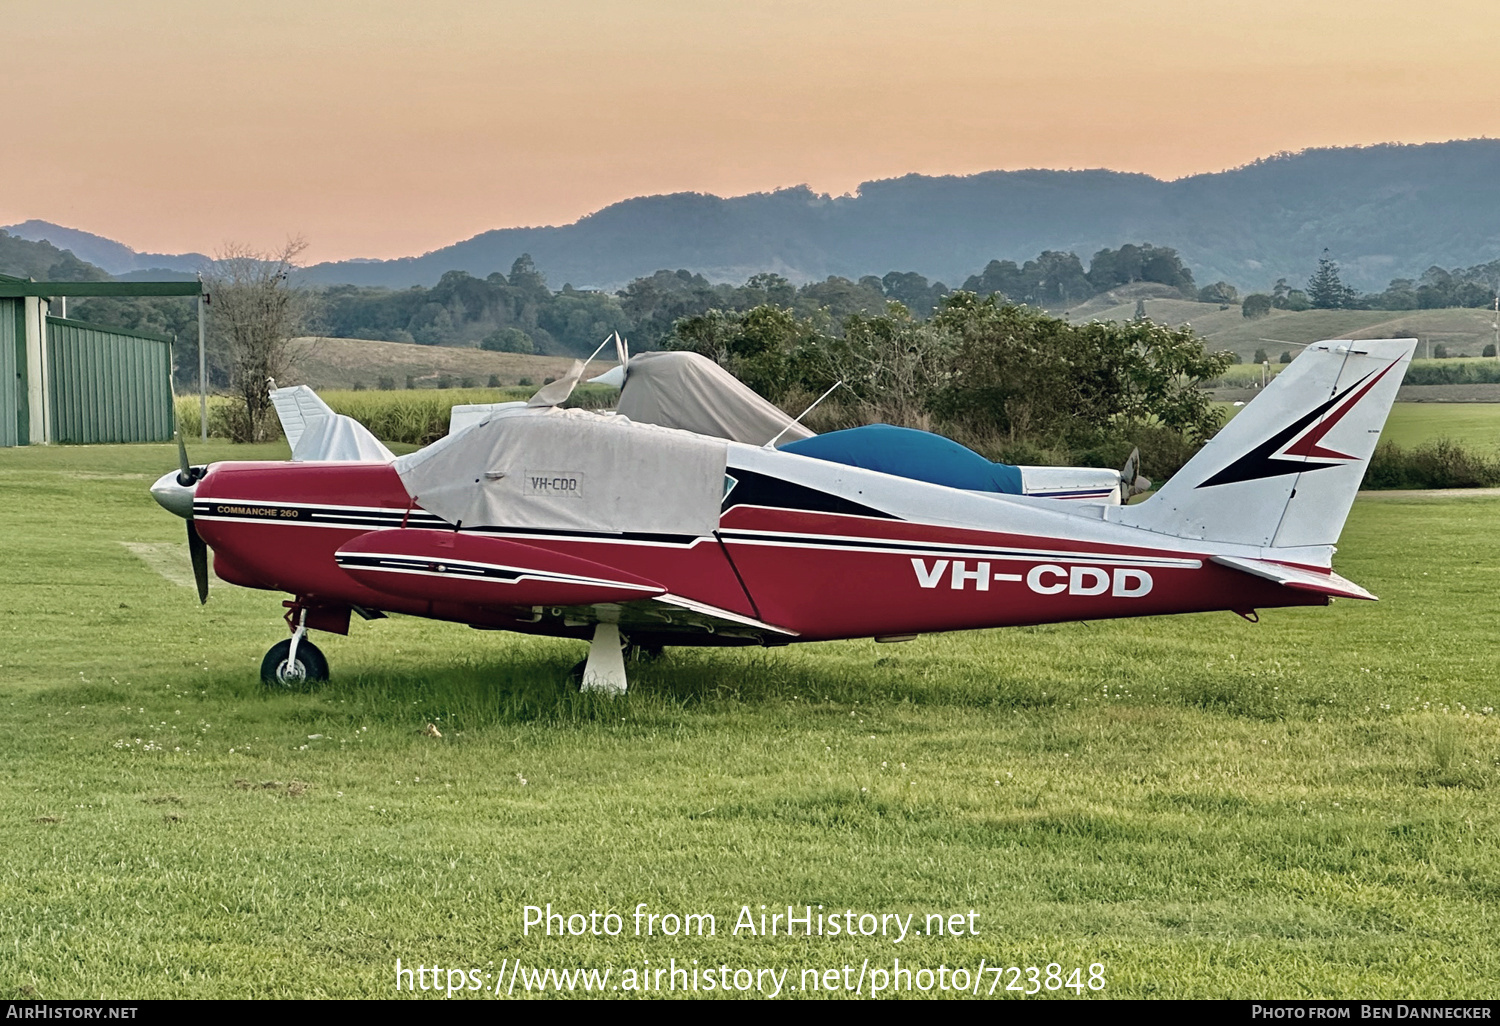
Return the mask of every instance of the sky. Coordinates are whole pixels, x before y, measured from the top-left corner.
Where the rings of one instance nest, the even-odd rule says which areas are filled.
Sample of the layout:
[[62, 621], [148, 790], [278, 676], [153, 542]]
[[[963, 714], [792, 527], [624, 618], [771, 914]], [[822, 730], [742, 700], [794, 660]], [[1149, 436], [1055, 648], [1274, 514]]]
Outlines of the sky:
[[181, 0], [0, 0], [7, 138], [0, 146], [0, 225], [37, 218], [106, 235], [144, 252], [214, 252], [231, 243], [269, 250], [302, 235], [308, 261], [416, 255], [492, 228], [566, 223], [629, 196], [685, 191], [738, 195], [802, 184], [837, 196], [875, 178], [1029, 168], [1110, 168], [1172, 178], [1233, 167], [1276, 152], [1318, 147], [1500, 136], [1500, 25], [1492, 0], [1224, 0], [1044, 0], [800, 0], [523, 0], [305, 0], [226, 4]]

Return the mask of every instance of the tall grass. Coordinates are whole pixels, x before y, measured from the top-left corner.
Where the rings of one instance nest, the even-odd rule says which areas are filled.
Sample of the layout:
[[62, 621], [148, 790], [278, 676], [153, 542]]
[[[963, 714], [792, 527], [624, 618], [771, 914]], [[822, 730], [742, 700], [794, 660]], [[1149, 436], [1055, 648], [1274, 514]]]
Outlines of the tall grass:
[[[535, 387], [508, 388], [434, 389], [383, 391], [332, 390], [318, 393], [333, 410], [356, 419], [383, 441], [422, 445], [447, 435], [451, 406], [525, 400], [535, 392]], [[212, 395], [209, 399], [208, 422], [210, 437], [231, 438], [230, 423], [234, 408], [233, 397]], [[581, 385], [565, 406], [585, 408], [604, 408], [613, 404], [619, 392], [606, 386]], [[176, 399], [177, 422], [186, 436], [200, 433], [200, 403], [198, 397], [182, 396]], [[280, 435], [279, 422], [275, 432]]]

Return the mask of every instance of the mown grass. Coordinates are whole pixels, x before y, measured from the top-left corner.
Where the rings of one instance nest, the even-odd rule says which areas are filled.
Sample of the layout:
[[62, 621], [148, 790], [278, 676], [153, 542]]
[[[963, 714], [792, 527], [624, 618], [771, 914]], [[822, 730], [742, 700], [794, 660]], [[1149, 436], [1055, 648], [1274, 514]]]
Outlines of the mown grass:
[[[395, 961], [481, 968], [517, 955], [538, 966], [682, 964], [827, 968], [900, 957], [904, 965], [1105, 963], [1110, 996], [1488, 996], [1497, 978], [1493, 910], [1500, 893], [1500, 753], [1491, 626], [1500, 612], [1499, 500], [1390, 493], [1356, 503], [1337, 566], [1383, 601], [1264, 613], [1258, 626], [1224, 614], [934, 636], [896, 647], [856, 641], [767, 651], [676, 651], [635, 671], [631, 694], [617, 702], [574, 693], [562, 680], [583, 646], [404, 618], [356, 624], [350, 638], [322, 637], [335, 679], [312, 694], [266, 694], [254, 679], [261, 652], [281, 636], [279, 596], [217, 585], [206, 608], [121, 542], [162, 546], [138, 551], [187, 562], [181, 522], [154, 507], [144, 488], [176, 459], [172, 446], [11, 449], [0, 454], [0, 604], [4, 865], [0, 872], [0, 994], [7, 996], [391, 996]], [[886, 911], [979, 911], [978, 938], [794, 939], [728, 935], [741, 904]], [[522, 905], [629, 912], [642, 900], [656, 911], [713, 911], [720, 929], [713, 939], [521, 937]], [[286, 448], [210, 445], [196, 459], [283, 456]]]

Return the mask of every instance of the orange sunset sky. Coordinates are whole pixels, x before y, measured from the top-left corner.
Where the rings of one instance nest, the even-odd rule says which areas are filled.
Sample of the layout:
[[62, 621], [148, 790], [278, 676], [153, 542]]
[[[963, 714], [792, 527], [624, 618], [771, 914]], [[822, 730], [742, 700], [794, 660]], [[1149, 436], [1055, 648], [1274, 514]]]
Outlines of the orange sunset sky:
[[733, 195], [803, 183], [837, 195], [873, 178], [1035, 167], [1106, 167], [1172, 177], [1232, 167], [1283, 149], [1500, 135], [1500, 10], [1492, 0], [1262, 0], [1049, 0], [1045, 2], [690, 0], [504, 2], [269, 0], [240, 4], [180, 0], [0, 0], [6, 41], [0, 76], [8, 102], [0, 160], [0, 225], [35, 217], [96, 232], [149, 252], [213, 251], [229, 240], [270, 248], [295, 233], [309, 240], [308, 260], [413, 255], [496, 227], [564, 223], [627, 196], [686, 190]]

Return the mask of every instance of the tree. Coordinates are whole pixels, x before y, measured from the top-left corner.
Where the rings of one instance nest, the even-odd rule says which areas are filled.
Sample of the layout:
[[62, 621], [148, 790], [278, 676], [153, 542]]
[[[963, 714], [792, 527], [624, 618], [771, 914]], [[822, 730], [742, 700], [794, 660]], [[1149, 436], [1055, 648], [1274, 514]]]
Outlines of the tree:
[[480, 348], [487, 351], [530, 354], [535, 352], [535, 346], [531, 338], [521, 329], [513, 327], [506, 327], [493, 332], [481, 341]]
[[244, 244], [230, 243], [218, 254], [205, 278], [212, 342], [228, 367], [229, 388], [237, 403], [230, 419], [231, 437], [238, 442], [260, 442], [272, 437], [269, 421], [271, 406], [268, 388], [269, 379], [288, 376], [292, 366], [291, 340], [305, 331], [311, 312], [311, 296], [306, 290], [290, 285], [289, 277], [307, 244], [302, 238], [294, 238], [276, 252], [262, 252]]
[[1197, 298], [1201, 302], [1225, 305], [1231, 305], [1239, 301], [1237, 289], [1229, 283], [1221, 280], [1206, 286], [1199, 290]]
[[1269, 361], [1269, 357], [1266, 350], [1262, 349], [1258, 349], [1254, 352], [1253, 362], [1258, 365], [1263, 365]]
[[1245, 297], [1242, 306], [1242, 316], [1247, 319], [1255, 319], [1269, 315], [1274, 305], [1273, 296], [1262, 293], [1256, 293]]
[[1318, 264], [1318, 268], [1314, 275], [1309, 279], [1306, 294], [1314, 309], [1341, 309], [1351, 307], [1357, 296], [1355, 290], [1343, 284], [1339, 276], [1337, 263], [1330, 258], [1329, 251], [1325, 248]]
[[1293, 359], [1291, 352], [1284, 350], [1277, 361], [1281, 364], [1289, 364]]
[[1201, 443], [1218, 428], [1218, 413], [1198, 382], [1219, 377], [1234, 357], [1229, 353], [1210, 353], [1191, 328], [1170, 328], [1148, 321], [1071, 323], [1029, 308], [1009, 306], [961, 292], [947, 296], [931, 324], [953, 337], [953, 363], [934, 396], [933, 411], [950, 420], [999, 432], [1010, 437], [1088, 435], [1113, 424], [1154, 422]]

